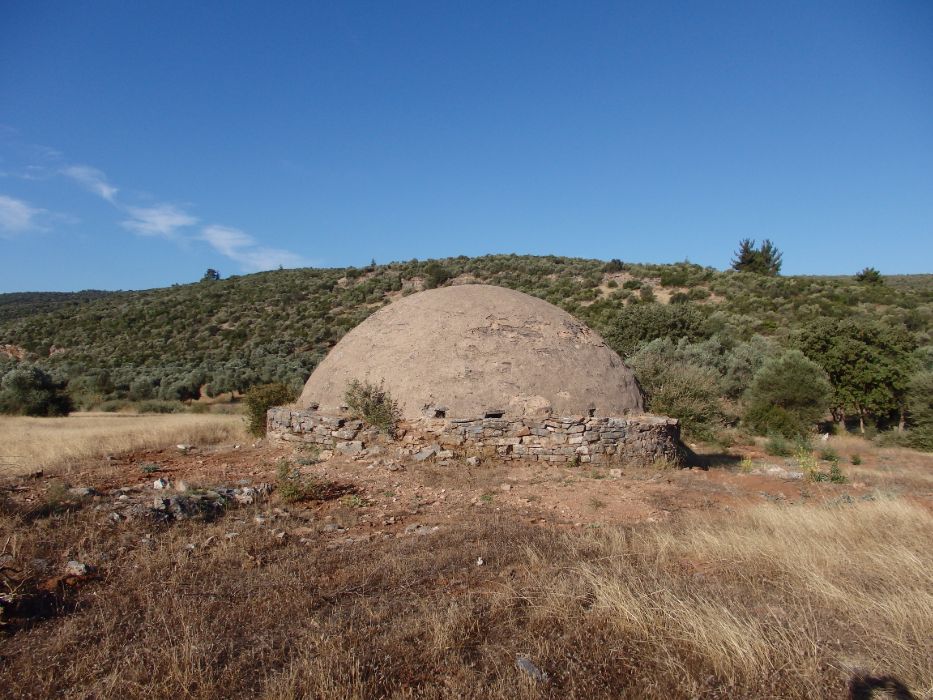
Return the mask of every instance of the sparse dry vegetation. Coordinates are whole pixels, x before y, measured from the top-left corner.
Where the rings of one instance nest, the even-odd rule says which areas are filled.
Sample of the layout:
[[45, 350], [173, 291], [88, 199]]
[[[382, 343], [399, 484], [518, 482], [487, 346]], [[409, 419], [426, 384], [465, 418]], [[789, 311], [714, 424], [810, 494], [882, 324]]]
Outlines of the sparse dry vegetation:
[[[529, 489], [517, 480], [509, 491], [489, 490], [509, 472], [491, 464], [472, 476], [478, 510], [455, 510], [442, 527], [371, 536], [365, 525], [399, 498], [398, 471], [366, 490], [322, 461], [300, 470], [286, 459], [269, 461], [268, 473], [279, 477], [276, 494], [210, 520], [191, 520], [159, 525], [145, 519], [112, 523], [90, 498], [77, 498], [57, 479], [33, 487], [39, 502], [26, 508], [7, 490], [0, 510], [1, 606], [27, 600], [32, 615], [2, 620], [0, 682], [10, 697], [300, 697], [655, 698], [862, 697], [860, 689], [903, 687], [922, 698], [933, 691], [933, 516], [926, 498], [915, 494], [929, 486], [929, 459], [903, 448], [879, 449], [864, 439], [834, 437], [817, 453], [843, 459], [859, 453], [866, 461], [845, 470], [884, 489], [798, 481], [799, 500], [687, 511], [660, 522], [612, 523], [620, 495], [676, 478], [689, 490], [702, 489], [707, 475], [647, 468], [613, 480], [601, 472], [583, 480], [571, 466], [550, 477], [562, 505], [574, 494], [595, 522], [587, 527], [544, 526], [515, 512], [513, 493]], [[445, 485], [453, 499], [454, 474], [424, 466], [405, 474], [416, 484]], [[52, 574], [70, 559], [94, 563], [93, 576], [78, 586]], [[736, 464], [730, 491], [756, 475], [756, 462], [748, 456]], [[332, 512], [353, 537], [312, 524]], [[516, 666], [518, 657], [527, 658], [546, 680]], [[201, 460], [175, 453], [172, 479], [180, 478], [178, 463]], [[281, 506], [306, 513], [301, 521], [281, 514]], [[105, 416], [107, 427], [137, 419]], [[206, 416], [158, 416], [192, 423]], [[547, 487], [540, 469], [527, 483]], [[431, 500], [418, 494], [404, 512]], [[327, 483], [327, 493], [306, 487]]]
[[67, 467], [82, 460], [136, 450], [169, 446], [177, 443], [206, 444], [247, 439], [242, 416], [207, 414], [136, 415], [122, 414], [77, 414], [69, 417], [55, 418], [0, 417], [0, 474], [16, 474], [42, 469]]

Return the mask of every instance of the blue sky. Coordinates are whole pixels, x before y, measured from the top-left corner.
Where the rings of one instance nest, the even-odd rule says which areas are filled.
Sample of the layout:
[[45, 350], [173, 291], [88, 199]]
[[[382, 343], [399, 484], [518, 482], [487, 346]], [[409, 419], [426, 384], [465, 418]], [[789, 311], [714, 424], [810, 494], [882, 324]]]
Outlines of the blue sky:
[[505, 252], [565, 255], [648, 262], [685, 260], [725, 269], [740, 237], [772, 238], [783, 251], [785, 274], [850, 274], [870, 264], [889, 274], [933, 271], [933, 2], [913, 2], [502, 2], [233, 3], [225, 2], [46, 2], [0, 3], [0, 291], [146, 288], [196, 280], [211, 266], [225, 276], [278, 267], [364, 265], [368, 262]]

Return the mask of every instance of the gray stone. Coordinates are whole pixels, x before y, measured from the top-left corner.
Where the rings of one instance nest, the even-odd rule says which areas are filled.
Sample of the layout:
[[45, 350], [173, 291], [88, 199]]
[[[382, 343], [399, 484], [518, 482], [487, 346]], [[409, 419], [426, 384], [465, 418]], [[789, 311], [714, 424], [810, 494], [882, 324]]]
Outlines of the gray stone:
[[436, 454], [437, 450], [436, 446], [432, 445], [421, 450], [412, 456], [414, 460], [420, 462], [424, 461]]
[[98, 494], [93, 488], [87, 487], [74, 487], [67, 490], [69, 495], [80, 498], [91, 497]]
[[90, 568], [87, 564], [74, 560], [72, 560], [67, 562], [64, 568], [64, 575], [69, 576], [81, 577], [90, 574]]

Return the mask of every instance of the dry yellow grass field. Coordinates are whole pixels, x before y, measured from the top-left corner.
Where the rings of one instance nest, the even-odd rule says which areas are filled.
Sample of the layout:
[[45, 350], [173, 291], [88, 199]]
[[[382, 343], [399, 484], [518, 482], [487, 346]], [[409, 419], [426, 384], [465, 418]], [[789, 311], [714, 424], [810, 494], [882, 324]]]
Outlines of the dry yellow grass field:
[[0, 474], [30, 473], [38, 469], [63, 469], [87, 459], [138, 450], [163, 447], [179, 443], [210, 444], [235, 440], [246, 440], [243, 417], [234, 415], [204, 414], [128, 414], [88, 413], [59, 418], [40, 418], [0, 416]]

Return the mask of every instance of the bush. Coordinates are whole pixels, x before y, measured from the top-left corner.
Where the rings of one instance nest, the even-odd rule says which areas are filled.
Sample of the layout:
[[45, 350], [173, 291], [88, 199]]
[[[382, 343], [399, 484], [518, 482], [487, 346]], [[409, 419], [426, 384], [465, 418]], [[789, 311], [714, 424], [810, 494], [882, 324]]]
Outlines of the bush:
[[623, 356], [631, 355], [643, 343], [659, 338], [668, 337], [675, 340], [682, 338], [692, 342], [708, 337], [704, 316], [691, 305], [636, 304], [620, 310], [613, 323], [604, 336], [609, 345]]
[[289, 462], [283, 458], [277, 464], [277, 478], [276, 485], [279, 496], [284, 502], [289, 503], [316, 498], [320, 491], [320, 485], [315, 479], [303, 476], [298, 468], [293, 468]]
[[767, 361], [755, 375], [745, 396], [747, 404], [745, 420], [759, 434], [777, 433], [786, 437], [802, 436], [809, 432], [815, 423], [824, 416], [829, 404], [832, 389], [823, 370], [797, 350], [791, 350], [778, 357]]
[[647, 408], [651, 412], [674, 417], [680, 420], [685, 432], [697, 438], [709, 440], [713, 439], [715, 431], [722, 426], [723, 418], [718, 392], [718, 377], [712, 370], [689, 363], [672, 361], [662, 344], [653, 343], [630, 358], [630, 364], [646, 396]]
[[912, 377], [908, 391], [908, 400], [911, 428], [909, 432], [909, 442], [910, 446], [920, 450], [933, 451], [933, 371], [925, 371], [916, 374]]
[[73, 402], [64, 390], [64, 383], [55, 382], [49, 374], [34, 365], [24, 367], [17, 367], [7, 372], [0, 381], [0, 413], [34, 416], [66, 416], [73, 408]]
[[451, 273], [437, 262], [431, 262], [426, 265], [424, 269], [424, 285], [426, 289], [432, 289], [442, 285], [452, 277]]
[[771, 434], [765, 444], [765, 449], [766, 453], [775, 456], [786, 457], [792, 455], [792, 446], [790, 442], [780, 434]]
[[345, 393], [345, 400], [348, 407], [354, 415], [391, 437], [395, 436], [397, 425], [400, 419], [400, 413], [397, 403], [385, 389], [383, 384], [376, 385], [366, 381], [350, 380]]
[[260, 438], [266, 434], [266, 414], [269, 408], [291, 402], [295, 397], [294, 392], [287, 385], [280, 383], [272, 383], [251, 387], [245, 395], [244, 400], [246, 407], [249, 433]]
[[603, 272], [608, 273], [616, 273], [621, 272], [626, 269], [624, 263], [620, 260], [615, 258], [607, 262], [603, 267]]

